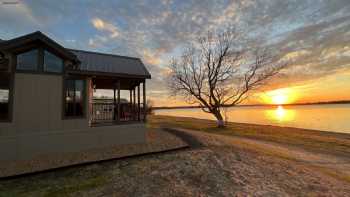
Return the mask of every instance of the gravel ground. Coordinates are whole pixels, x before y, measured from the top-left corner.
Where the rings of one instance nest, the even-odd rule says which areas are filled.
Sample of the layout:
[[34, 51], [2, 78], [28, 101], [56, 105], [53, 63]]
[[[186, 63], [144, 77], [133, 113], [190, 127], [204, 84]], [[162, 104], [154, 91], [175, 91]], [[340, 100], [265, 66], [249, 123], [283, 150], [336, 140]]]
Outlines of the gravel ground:
[[279, 156], [275, 156], [251, 147], [237, 143], [233, 143], [224, 136], [187, 131], [186, 133], [200, 142], [201, 146], [184, 150], [116, 161], [104, 162], [83, 167], [78, 167], [9, 180], [0, 181], [0, 196], [350, 196], [350, 186], [348, 182], [339, 180], [320, 172], [309, 166]]

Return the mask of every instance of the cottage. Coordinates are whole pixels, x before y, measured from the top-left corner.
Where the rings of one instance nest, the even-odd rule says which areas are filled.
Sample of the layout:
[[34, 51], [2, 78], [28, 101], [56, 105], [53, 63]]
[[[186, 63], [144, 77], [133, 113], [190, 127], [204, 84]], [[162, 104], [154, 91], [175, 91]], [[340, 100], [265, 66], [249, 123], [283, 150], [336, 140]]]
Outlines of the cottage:
[[[137, 143], [145, 143], [146, 97], [146, 78], [150, 80], [151, 76], [140, 59], [136, 58], [86, 51], [69, 49], [65, 48], [39, 31], [30, 34], [9, 40], [0, 40], [0, 161], [21, 160], [44, 154], [81, 151], [93, 148], [107, 147], [113, 145]], [[110, 99], [94, 99], [95, 89], [106, 89], [113, 92], [114, 97]], [[127, 99], [121, 97], [121, 91], [127, 92]]]

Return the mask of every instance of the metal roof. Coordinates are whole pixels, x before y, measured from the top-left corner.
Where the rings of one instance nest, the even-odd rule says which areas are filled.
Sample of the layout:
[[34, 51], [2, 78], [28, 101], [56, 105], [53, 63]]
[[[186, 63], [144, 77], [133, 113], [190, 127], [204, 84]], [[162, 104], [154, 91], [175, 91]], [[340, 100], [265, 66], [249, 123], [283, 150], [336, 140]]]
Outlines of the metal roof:
[[80, 71], [94, 72], [103, 73], [123, 74], [128, 75], [138, 76], [147, 78], [151, 78], [150, 74], [140, 59], [138, 58], [108, 54], [95, 52], [87, 51], [72, 49], [68, 49], [77, 56], [78, 60], [81, 62], [80, 67]]
[[150, 74], [140, 59], [138, 58], [109, 54], [87, 51], [82, 50], [70, 49], [65, 48], [41, 32], [37, 31], [32, 33], [9, 40], [0, 40], [0, 50], [9, 50], [24, 46], [31, 43], [40, 41], [41, 42], [53, 49], [58, 53], [70, 60], [80, 65], [77, 72], [82, 74], [86, 72], [87, 74], [98, 75], [128, 76], [132, 77], [143, 78], [151, 78]]

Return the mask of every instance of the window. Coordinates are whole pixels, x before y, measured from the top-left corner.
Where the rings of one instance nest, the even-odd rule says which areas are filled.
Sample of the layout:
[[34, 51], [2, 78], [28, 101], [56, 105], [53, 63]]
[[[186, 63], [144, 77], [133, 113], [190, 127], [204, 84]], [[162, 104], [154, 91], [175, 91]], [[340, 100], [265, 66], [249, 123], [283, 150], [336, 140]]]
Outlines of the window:
[[20, 70], [37, 71], [38, 69], [38, 50], [36, 49], [34, 50], [33, 50], [19, 54], [17, 56], [17, 69]]
[[80, 117], [84, 115], [84, 103], [85, 95], [84, 97], [85, 91], [85, 85], [84, 80], [68, 79], [66, 79], [65, 84], [65, 116], [68, 117]]
[[44, 55], [44, 71], [47, 72], [55, 72], [59, 73], [62, 72], [63, 68], [63, 60], [55, 55], [45, 50]]
[[6, 74], [1, 74], [0, 77], [0, 121], [9, 120], [9, 107], [10, 87], [10, 75]]

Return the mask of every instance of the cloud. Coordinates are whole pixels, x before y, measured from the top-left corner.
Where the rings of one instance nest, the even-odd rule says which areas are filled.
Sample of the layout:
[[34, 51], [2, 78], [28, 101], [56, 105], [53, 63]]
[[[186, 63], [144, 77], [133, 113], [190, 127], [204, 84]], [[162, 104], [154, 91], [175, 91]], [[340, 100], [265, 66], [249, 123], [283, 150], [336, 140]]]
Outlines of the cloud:
[[119, 36], [120, 34], [120, 33], [117, 27], [111, 23], [105, 21], [99, 18], [93, 18], [91, 21], [91, 22], [95, 28], [101, 31], [105, 31], [105, 32], [109, 33], [110, 38], [115, 38]]
[[287, 53], [281, 58], [281, 60], [286, 61], [294, 61], [299, 60], [304, 57], [310, 54], [311, 52], [307, 50], [301, 49], [303, 50], [294, 51]]
[[19, 35], [27, 33], [26, 31], [34, 31], [36, 27], [37, 28], [41, 26], [40, 23], [39, 19], [36, 18], [33, 13], [31, 9], [28, 5], [21, 1], [22, 2], [20, 2], [16, 4], [0, 4], [0, 34], [1, 32], [2, 36], [6, 35], [9, 39], [10, 33], [15, 34], [15, 36], [19, 36]]
[[[289, 62], [288, 68], [278, 77], [271, 82], [273, 87], [298, 84], [333, 74], [344, 68], [348, 67], [347, 61], [349, 61], [345, 44], [349, 42], [350, 17], [346, 14], [350, 12], [349, 2], [340, 0], [335, 2], [321, 1], [317, 4], [312, 0], [300, 1], [279, 1], [275, 0], [263, 1], [244, 0], [246, 1], [221, 1], [214, 3], [207, 1], [197, 1], [177, 2], [176, 6], [166, 3], [153, 5], [152, 8], [132, 3], [125, 7], [121, 6], [112, 12], [106, 11], [113, 18], [122, 18], [127, 26], [123, 29], [123, 33], [126, 37], [122, 36], [104, 43], [112, 42], [117, 46], [112, 50], [117, 53], [126, 53], [133, 56], [141, 56], [154, 77], [151, 83], [152, 88], [166, 94], [166, 83], [162, 81], [166, 80], [166, 68], [164, 68], [171, 57], [179, 56], [179, 50], [189, 41], [194, 39], [199, 35], [209, 30], [238, 25], [250, 38], [266, 40], [266, 44], [277, 52], [280, 57], [286, 58]], [[118, 12], [118, 16], [112, 14]]]
[[287, 69], [282, 72], [280, 76], [273, 80], [271, 87], [292, 85], [310, 81], [345, 70], [349, 70], [350, 54], [349, 48], [350, 38], [350, 0], [288, 0], [284, 1], [276, 0], [219, 0], [215, 1], [207, 0], [200, 0], [176, 1], [170, 0], [130, 1], [106, 1], [102, 2], [92, 1], [84, 2], [84, 5], [73, 1], [64, 0], [60, 1], [45, 1], [41, 0], [33, 1], [27, 0], [19, 7], [8, 8], [0, 7], [0, 33], [6, 37], [22, 34], [39, 29], [49, 33], [55, 39], [61, 39], [67, 44], [73, 44], [67, 40], [76, 40], [74, 46], [99, 51], [141, 57], [153, 76], [149, 84], [152, 90], [167, 98], [166, 76], [167, 70], [166, 66], [171, 58], [179, 56], [183, 47], [190, 41], [209, 30], [220, 29], [237, 25], [247, 37], [257, 40], [273, 50], [278, 52], [278, 56], [289, 61]]
[[109, 38], [104, 36], [96, 35], [94, 37], [89, 39], [88, 41], [88, 45], [93, 48], [103, 47], [104, 44], [108, 42]]

